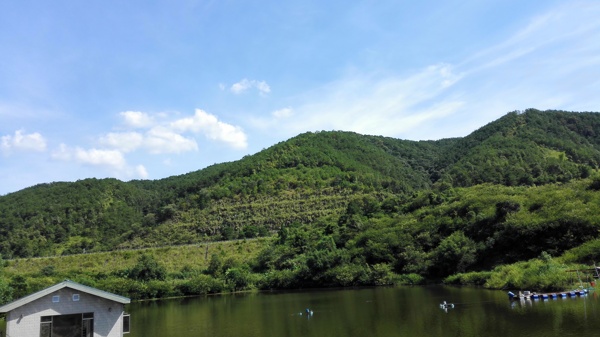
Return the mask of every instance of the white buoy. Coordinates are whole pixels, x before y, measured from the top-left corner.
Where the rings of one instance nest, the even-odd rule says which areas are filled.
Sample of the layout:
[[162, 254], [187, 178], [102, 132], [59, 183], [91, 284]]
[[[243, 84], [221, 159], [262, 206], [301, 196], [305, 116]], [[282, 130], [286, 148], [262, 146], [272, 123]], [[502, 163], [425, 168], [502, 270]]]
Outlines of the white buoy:
[[444, 300], [442, 304], [440, 304], [440, 308], [445, 309], [450, 308], [454, 308], [454, 304], [450, 304], [445, 301]]

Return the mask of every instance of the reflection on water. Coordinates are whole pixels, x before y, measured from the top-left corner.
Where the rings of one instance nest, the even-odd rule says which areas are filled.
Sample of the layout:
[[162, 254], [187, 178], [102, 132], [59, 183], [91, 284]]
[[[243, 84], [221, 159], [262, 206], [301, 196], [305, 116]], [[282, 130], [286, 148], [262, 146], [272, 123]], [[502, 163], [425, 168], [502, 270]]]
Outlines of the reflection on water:
[[[505, 292], [466, 288], [436, 286], [432, 287], [411, 287], [373, 288], [346, 290], [327, 290], [281, 293], [269, 293], [214, 296], [129, 304], [127, 309], [131, 314], [132, 336], [217, 336], [255, 337], [264, 336], [434, 336], [553, 336], [576, 335], [580, 337], [597, 336], [600, 329], [599, 301], [596, 292], [583, 297], [540, 301], [509, 301]], [[439, 306], [444, 301], [454, 304], [453, 308]]]

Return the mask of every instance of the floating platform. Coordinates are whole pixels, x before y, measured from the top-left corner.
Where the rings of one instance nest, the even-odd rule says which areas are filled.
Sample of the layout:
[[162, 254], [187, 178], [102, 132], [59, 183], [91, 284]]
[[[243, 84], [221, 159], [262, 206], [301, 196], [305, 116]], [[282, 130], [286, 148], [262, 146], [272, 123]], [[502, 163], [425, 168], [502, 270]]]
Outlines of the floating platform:
[[527, 291], [519, 292], [517, 295], [512, 292], [508, 292], [508, 296], [510, 300], [543, 300], [563, 298], [576, 297], [586, 296], [590, 291], [587, 289], [579, 289], [577, 290], [567, 291], [563, 292], [547, 293], [539, 293]]

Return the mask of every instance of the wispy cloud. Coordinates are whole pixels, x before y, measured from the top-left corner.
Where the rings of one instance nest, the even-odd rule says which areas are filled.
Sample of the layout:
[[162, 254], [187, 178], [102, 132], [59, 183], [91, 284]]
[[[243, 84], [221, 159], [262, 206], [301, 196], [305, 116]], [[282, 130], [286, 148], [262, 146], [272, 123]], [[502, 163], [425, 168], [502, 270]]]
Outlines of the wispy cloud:
[[[272, 113], [273, 118], [280, 121], [278, 127], [295, 134], [302, 131], [327, 129], [348, 130], [369, 134], [384, 134], [396, 137], [406, 130], [417, 126], [416, 121], [424, 122], [429, 119], [450, 115], [462, 105], [461, 101], [453, 97], [445, 97], [445, 93], [461, 78], [461, 74], [455, 73], [450, 65], [439, 64], [427, 67], [406, 77], [398, 76], [381, 77], [360, 73], [351, 74], [340, 80], [331, 83], [307, 94], [300, 99], [301, 103], [292, 109], [286, 108]], [[422, 115], [415, 119], [415, 114]]]
[[41, 134], [36, 132], [27, 134], [22, 130], [18, 130], [12, 135], [7, 135], [0, 137], [0, 148], [3, 152], [7, 154], [11, 153], [15, 151], [22, 152], [30, 152], [28, 151], [40, 152], [45, 151], [47, 144], [45, 138]]
[[269, 85], [265, 81], [249, 80], [245, 78], [240, 81], [232, 85], [230, 89], [234, 94], [240, 94], [249, 90], [253, 88], [258, 89], [259, 93], [264, 95], [270, 93], [271, 90]]
[[408, 73], [394, 74], [386, 68], [370, 73], [357, 71], [300, 96], [293, 105], [294, 114], [282, 119], [280, 113], [272, 113], [270, 119], [256, 118], [252, 120], [256, 127], [268, 128], [289, 136], [306, 131], [323, 130], [345, 130], [410, 139], [433, 139], [462, 136], [510, 111], [534, 107], [542, 109], [595, 110], [600, 106], [600, 96], [591, 94], [600, 87], [600, 42], [600, 20], [600, 3], [582, 1], [560, 5], [535, 17], [504, 38], [454, 64], [443, 63], [426, 66]]
[[290, 107], [285, 107], [287, 108], [280, 109], [272, 112], [272, 116], [276, 118], [277, 119], [283, 118], [287, 118], [293, 115], [294, 112], [292, 108]]
[[[507, 39], [478, 52], [457, 66], [468, 67], [472, 71], [478, 71], [499, 66], [525, 57], [533, 53], [534, 58], [546, 57], [551, 59], [562, 54], [569, 54], [572, 50], [569, 45], [575, 47], [581, 42], [590, 37], [596, 37], [600, 29], [600, 21], [594, 19], [600, 15], [600, 4], [580, 1], [574, 1], [554, 8], [547, 12], [532, 18], [526, 26], [517, 31]], [[586, 45], [596, 50], [600, 48], [599, 43]], [[551, 52], [541, 54], [542, 50]], [[585, 6], [584, 12], [581, 7]], [[591, 38], [596, 42], [596, 38]]]

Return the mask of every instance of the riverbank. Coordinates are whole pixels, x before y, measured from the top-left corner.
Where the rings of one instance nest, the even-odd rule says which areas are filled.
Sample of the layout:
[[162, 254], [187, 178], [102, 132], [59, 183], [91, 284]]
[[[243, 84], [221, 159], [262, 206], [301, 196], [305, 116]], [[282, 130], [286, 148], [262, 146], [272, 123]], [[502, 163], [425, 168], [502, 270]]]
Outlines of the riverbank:
[[[134, 300], [180, 297], [259, 290], [283, 290], [308, 288], [297, 282], [297, 271], [271, 271], [264, 273], [254, 272], [252, 266], [266, 245], [270, 244], [275, 238], [260, 238], [262, 239], [220, 242], [198, 245], [74, 255], [59, 257], [20, 259], [3, 261], [0, 283], [0, 300], [4, 303], [31, 293], [65, 279], [70, 279], [77, 282], [127, 296]], [[589, 266], [575, 263], [597, 248], [598, 242], [593, 242], [568, 252], [557, 258], [544, 254], [539, 258], [508, 265], [499, 266], [490, 271], [479, 271], [451, 275], [441, 281], [446, 284], [459, 285], [476, 285], [491, 289], [524, 289], [534, 291], [558, 291], [571, 289], [580, 282], [590, 283], [588, 274], [575, 275], [567, 270], [582, 270]], [[430, 280], [419, 274], [394, 274], [388, 266], [366, 266], [363, 270], [349, 272], [362, 273], [360, 279], [344, 279], [344, 274], [336, 275], [335, 283], [323, 283], [318, 288], [390, 285], [421, 285], [439, 281]]]

